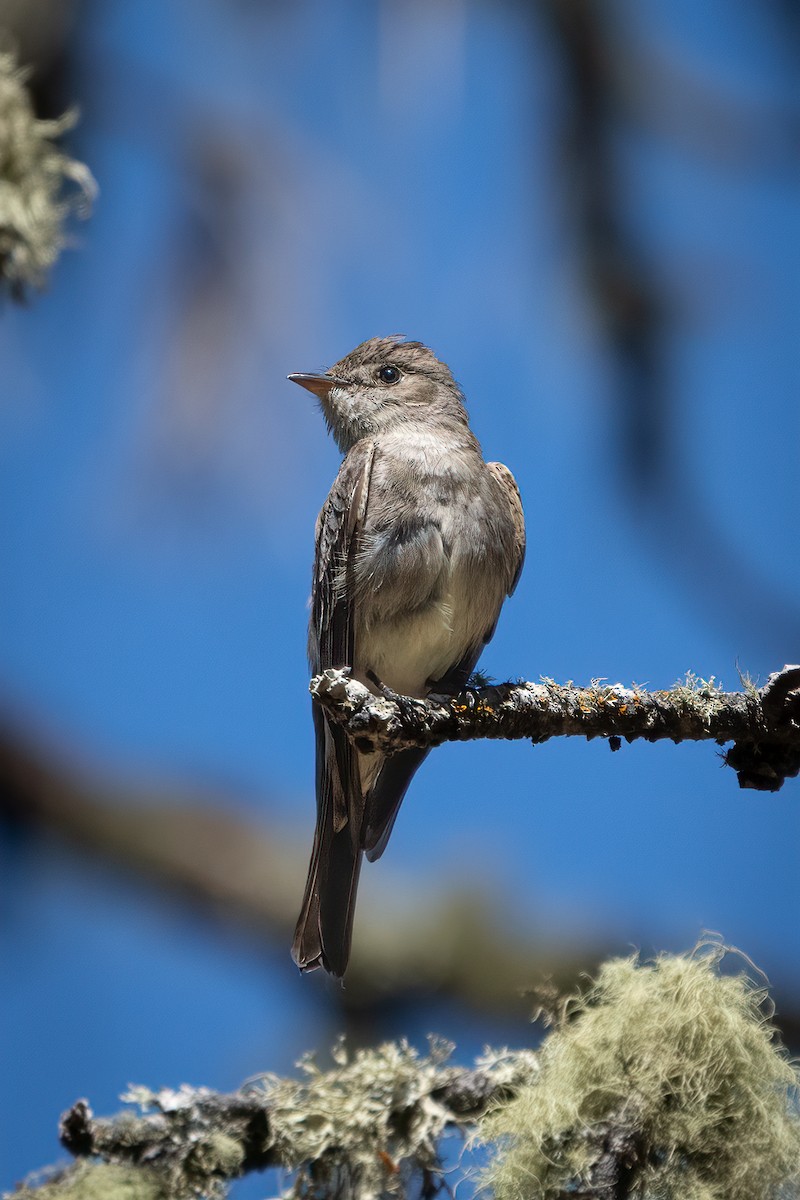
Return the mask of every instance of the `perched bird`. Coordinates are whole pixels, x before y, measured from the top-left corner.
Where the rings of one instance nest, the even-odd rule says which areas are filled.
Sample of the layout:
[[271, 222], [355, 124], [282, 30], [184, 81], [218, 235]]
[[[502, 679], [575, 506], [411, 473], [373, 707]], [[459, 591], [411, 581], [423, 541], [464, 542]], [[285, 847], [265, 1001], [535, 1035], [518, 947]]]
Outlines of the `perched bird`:
[[[448, 367], [420, 342], [387, 336], [366, 341], [323, 374], [290, 374], [288, 379], [315, 393], [344, 460], [317, 522], [308, 653], [313, 674], [348, 665], [354, 677], [376, 692], [376, 680], [404, 696], [421, 698], [431, 693], [455, 694], [464, 688], [485, 643], [492, 637], [504, 598], [515, 589], [526, 547], [520, 494], [510, 471], [499, 462], [487, 463], [469, 426], [462, 395]], [[293, 958], [303, 972], [321, 967], [341, 978], [348, 962], [358, 879], [363, 854], [372, 862], [383, 853], [410, 780], [429, 751], [412, 747], [391, 757], [357, 752], [342, 730], [315, 705], [317, 823], [306, 889], [292, 947]]]

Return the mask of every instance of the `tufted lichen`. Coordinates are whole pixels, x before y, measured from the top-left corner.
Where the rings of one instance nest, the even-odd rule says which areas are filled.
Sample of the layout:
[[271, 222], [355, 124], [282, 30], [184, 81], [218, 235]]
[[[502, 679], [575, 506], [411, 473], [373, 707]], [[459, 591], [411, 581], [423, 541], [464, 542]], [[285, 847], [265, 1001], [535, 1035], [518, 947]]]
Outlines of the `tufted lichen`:
[[647, 1200], [763, 1200], [791, 1195], [800, 1183], [800, 1126], [796, 1106], [797, 1075], [775, 1040], [763, 1007], [766, 995], [743, 974], [721, 975], [719, 968], [725, 949], [714, 942], [687, 956], [663, 956], [642, 964], [635, 957], [608, 961], [587, 993], [570, 998], [539, 1052], [540, 1075], [508, 1104], [495, 1109], [483, 1123], [483, 1134], [499, 1151], [486, 1172], [486, 1181], [498, 1200], [553, 1200], [571, 1194], [638, 1197]]
[[440, 1173], [437, 1143], [453, 1114], [436, 1096], [443, 1064], [453, 1048], [447, 1043], [432, 1039], [430, 1055], [421, 1056], [403, 1040], [349, 1055], [341, 1042], [334, 1051], [335, 1069], [322, 1072], [310, 1056], [300, 1062], [305, 1078], [297, 1080], [268, 1075], [259, 1081], [269, 1105], [271, 1134], [277, 1156], [290, 1169], [302, 1161], [288, 1195], [306, 1197], [348, 1196], [366, 1200], [388, 1194], [403, 1194], [410, 1173]]
[[24, 296], [27, 287], [40, 287], [66, 242], [64, 227], [67, 216], [74, 211], [85, 216], [97, 188], [87, 167], [66, 155], [54, 141], [75, 124], [76, 116], [71, 111], [57, 120], [36, 119], [25, 83], [25, 74], [15, 64], [11, 54], [0, 52], [0, 284], [17, 300]]

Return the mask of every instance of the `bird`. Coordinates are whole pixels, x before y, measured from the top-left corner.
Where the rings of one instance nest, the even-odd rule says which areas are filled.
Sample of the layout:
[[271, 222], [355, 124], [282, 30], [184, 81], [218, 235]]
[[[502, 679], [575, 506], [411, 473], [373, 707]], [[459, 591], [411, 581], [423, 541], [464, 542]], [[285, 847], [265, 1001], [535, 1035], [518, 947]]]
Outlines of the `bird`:
[[[448, 366], [423, 343], [394, 336], [369, 338], [324, 373], [292, 373], [287, 379], [313, 393], [344, 460], [317, 520], [310, 611], [308, 654], [312, 674], [343, 667], [378, 695], [383, 688], [405, 697], [454, 696], [465, 689], [484, 645], [492, 638], [502, 605], [517, 585], [525, 556], [525, 526], [519, 490], [510, 469], [498, 462], [487, 462], [469, 425], [464, 397]], [[316, 826], [306, 886], [292, 946], [292, 958], [303, 973], [322, 967], [333, 977], [342, 978], [349, 960], [357, 888], [363, 857], [375, 862], [384, 852], [407, 787], [429, 750], [411, 747], [391, 756], [357, 751], [342, 729], [313, 705], [316, 752]]]

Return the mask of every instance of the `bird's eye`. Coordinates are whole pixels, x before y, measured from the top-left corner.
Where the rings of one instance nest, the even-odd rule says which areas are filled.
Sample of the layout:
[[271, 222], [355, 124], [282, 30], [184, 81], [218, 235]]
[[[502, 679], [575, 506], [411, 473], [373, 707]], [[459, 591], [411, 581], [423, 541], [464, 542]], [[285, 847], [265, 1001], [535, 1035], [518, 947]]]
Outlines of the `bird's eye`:
[[388, 365], [379, 369], [377, 376], [382, 383], [390, 385], [397, 383], [401, 375], [399, 369], [394, 366]]

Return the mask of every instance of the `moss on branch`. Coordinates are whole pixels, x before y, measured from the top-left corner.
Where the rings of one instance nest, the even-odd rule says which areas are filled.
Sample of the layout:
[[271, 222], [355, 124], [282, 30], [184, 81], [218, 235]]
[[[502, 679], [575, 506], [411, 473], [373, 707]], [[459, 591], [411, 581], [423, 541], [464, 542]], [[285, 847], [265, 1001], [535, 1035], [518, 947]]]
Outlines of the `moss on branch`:
[[66, 242], [65, 224], [69, 214], [87, 215], [96, 190], [95, 182], [88, 168], [70, 157], [58, 146], [58, 139], [75, 124], [76, 114], [70, 111], [57, 120], [36, 119], [25, 83], [25, 72], [18, 68], [11, 54], [0, 52], [0, 288], [19, 301], [30, 287], [41, 287]]
[[86, 1101], [79, 1101], [61, 1117], [61, 1140], [67, 1149], [83, 1158], [101, 1158], [122, 1168], [146, 1164], [164, 1184], [169, 1198], [223, 1196], [226, 1182], [253, 1171], [278, 1167], [295, 1174], [289, 1195], [306, 1198], [327, 1196], [374, 1197], [388, 1192], [403, 1197], [422, 1177], [437, 1178], [442, 1172], [438, 1143], [448, 1129], [464, 1129], [478, 1120], [492, 1103], [509, 1098], [536, 1073], [536, 1058], [530, 1051], [488, 1053], [471, 1069], [449, 1066], [450, 1044], [432, 1039], [429, 1055], [421, 1055], [403, 1041], [349, 1055], [341, 1044], [334, 1051], [334, 1067], [323, 1072], [310, 1057], [301, 1062], [302, 1078], [295, 1079], [266, 1074], [234, 1094], [220, 1094], [205, 1088], [151, 1089], [136, 1087], [123, 1098], [139, 1106], [140, 1112], [127, 1111], [112, 1118], [95, 1118]]
[[[224, 1197], [230, 1179], [272, 1166], [285, 1171], [282, 1195], [293, 1200], [369, 1200], [436, 1195], [443, 1182], [441, 1139], [453, 1129], [486, 1145], [490, 1160], [483, 1179], [497, 1200], [740, 1200], [797, 1195], [800, 1184], [800, 1116], [796, 1107], [797, 1072], [775, 1036], [767, 993], [740, 964], [732, 971], [722, 965], [729, 951], [715, 938], [686, 955], [662, 955], [645, 963], [634, 957], [610, 960], [584, 990], [548, 1002], [550, 1028], [538, 1050], [488, 1052], [469, 1069], [449, 1065], [450, 1045], [432, 1040], [429, 1053], [420, 1055], [403, 1041], [349, 1054], [338, 1045], [329, 1070], [304, 1059], [299, 1078], [264, 1075], [227, 1096], [205, 1088], [133, 1089], [123, 1098], [136, 1106], [110, 1118], [94, 1118], [86, 1101], [79, 1101], [62, 1117], [62, 1141], [80, 1162], [15, 1194], [17, 1200], [185, 1200]], [[455, 1173], [469, 1170], [462, 1159]]]

